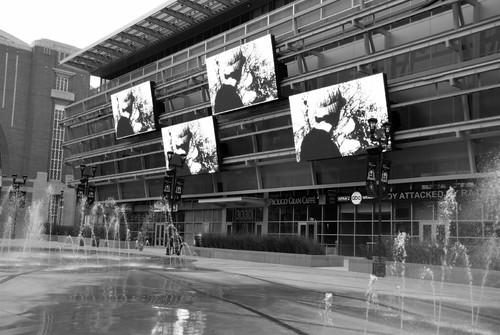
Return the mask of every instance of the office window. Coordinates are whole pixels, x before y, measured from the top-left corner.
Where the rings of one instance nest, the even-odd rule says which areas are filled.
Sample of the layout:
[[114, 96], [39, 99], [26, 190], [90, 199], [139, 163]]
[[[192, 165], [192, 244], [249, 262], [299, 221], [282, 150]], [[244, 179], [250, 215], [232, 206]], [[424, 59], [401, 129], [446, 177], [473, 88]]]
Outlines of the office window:
[[68, 54], [63, 52], [59, 52], [58, 55], [58, 60], [61, 61], [68, 56]]
[[69, 91], [69, 78], [61, 76], [58, 75], [56, 78], [56, 90], [67, 92]]
[[64, 107], [56, 105], [54, 112], [52, 132], [51, 152], [50, 157], [49, 180], [62, 180], [63, 153], [63, 149], [62, 146], [64, 138], [64, 133], [65, 129], [60, 125], [59, 121], [63, 119], [65, 114]]

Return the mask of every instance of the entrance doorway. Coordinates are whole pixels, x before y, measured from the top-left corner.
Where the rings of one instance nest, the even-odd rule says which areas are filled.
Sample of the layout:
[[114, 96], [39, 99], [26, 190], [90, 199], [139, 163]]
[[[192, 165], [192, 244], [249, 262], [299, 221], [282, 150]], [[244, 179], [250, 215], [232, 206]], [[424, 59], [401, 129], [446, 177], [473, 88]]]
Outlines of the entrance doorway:
[[153, 244], [155, 246], [164, 246], [164, 237], [166, 224], [164, 223], [155, 223], [154, 237]]
[[255, 223], [253, 222], [232, 222], [232, 230], [234, 234], [254, 234], [255, 228]]
[[298, 235], [305, 238], [312, 239], [316, 239], [317, 235], [317, 232], [316, 221], [310, 221], [308, 222], [298, 222]]
[[445, 236], [445, 226], [443, 223], [436, 221], [419, 221], [419, 230], [420, 234], [419, 238], [420, 242], [426, 244], [433, 245], [437, 243], [443, 243]]

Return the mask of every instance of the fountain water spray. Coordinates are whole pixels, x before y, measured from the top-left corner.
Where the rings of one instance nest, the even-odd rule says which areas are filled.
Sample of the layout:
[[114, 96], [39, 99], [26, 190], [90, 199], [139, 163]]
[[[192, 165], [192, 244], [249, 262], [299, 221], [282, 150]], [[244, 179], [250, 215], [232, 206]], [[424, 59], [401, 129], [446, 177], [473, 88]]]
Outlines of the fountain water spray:
[[325, 297], [321, 301], [321, 305], [320, 310], [321, 308], [320, 314], [324, 324], [329, 326], [333, 326], [333, 319], [331, 315], [333, 307], [333, 294], [331, 293], [325, 293]]
[[[408, 237], [405, 232], [400, 232], [394, 239], [393, 249], [392, 247], [393, 257], [394, 261], [391, 267], [391, 272], [393, 272], [396, 277], [401, 276], [401, 285], [396, 285], [399, 291], [400, 303], [400, 327], [401, 333], [403, 330], [404, 302], [404, 293], [406, 286], [406, 266], [405, 268], [407, 255], [406, 248], [406, 244]], [[398, 272], [398, 266], [401, 269]]]
[[364, 331], [365, 335], [367, 332], [367, 328], [369, 315], [369, 311], [371, 304], [375, 304], [378, 309], [378, 297], [375, 287], [376, 289], [376, 282], [378, 279], [378, 277], [374, 275], [370, 274], [367, 291], [366, 291], [365, 295], [366, 299], [366, 303], [365, 324]]
[[451, 249], [452, 255], [450, 264], [452, 267], [456, 265], [459, 258], [462, 259], [467, 272], [467, 275], [469, 287], [469, 292], [471, 307], [471, 325], [474, 326], [474, 311], [473, 288], [473, 280], [468, 252], [466, 247], [459, 242], [455, 242], [455, 243]]
[[[448, 246], [450, 234], [450, 223], [454, 216], [456, 212], [458, 206], [456, 200], [456, 192], [451, 186], [446, 193], [444, 199], [439, 202], [438, 207], [439, 205], [438, 211], [440, 220], [444, 223], [444, 230], [443, 251], [444, 255], [442, 259], [441, 287], [441, 291], [442, 293], [445, 280], [446, 270], [448, 269], [447, 264], [447, 256]], [[438, 314], [437, 333], [439, 334], [440, 323], [441, 319], [442, 307], [442, 295], [440, 296]]]
[[433, 313], [434, 321], [436, 321], [436, 294], [435, 287], [434, 283], [435, 283], [434, 273], [429, 267], [425, 266], [421, 271], [420, 274], [420, 278], [421, 280], [425, 280], [427, 278], [431, 279], [430, 280], [430, 285], [432, 289], [433, 297]]

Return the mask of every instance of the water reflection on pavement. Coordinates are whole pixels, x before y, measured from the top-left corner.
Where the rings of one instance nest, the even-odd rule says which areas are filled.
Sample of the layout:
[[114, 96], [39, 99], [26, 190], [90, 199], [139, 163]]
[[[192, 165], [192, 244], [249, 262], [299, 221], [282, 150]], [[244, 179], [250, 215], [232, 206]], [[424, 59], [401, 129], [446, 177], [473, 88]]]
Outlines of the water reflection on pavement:
[[[259, 333], [290, 334], [290, 330], [245, 308], [240, 307], [223, 299], [224, 290], [214, 289], [198, 284], [195, 290], [191, 289], [179, 279], [175, 279], [175, 272], [183, 270], [134, 269], [98, 271], [94, 269], [83, 273], [66, 271], [60, 272], [48, 271], [32, 272], [21, 275], [0, 285], [2, 299], [0, 310], [0, 334], [180, 334], [254, 334]], [[265, 296], [251, 298], [261, 300], [268, 305], [271, 299]]]
[[377, 284], [378, 301], [376, 305], [367, 304], [367, 275], [340, 270], [307, 268], [270, 264], [189, 257], [166, 257], [161, 254], [164, 250], [152, 250], [149, 255], [138, 256], [112, 257], [105, 254], [87, 254], [81, 260], [79, 254], [34, 255], [30, 263], [25, 258], [19, 263], [11, 254], [0, 259], [0, 335], [29, 334], [77, 335], [82, 334], [183, 334], [236, 334], [240, 335], [261, 334], [315, 334], [500, 334], [499, 289], [475, 289], [474, 296], [482, 296], [481, 315], [474, 327], [470, 326], [471, 311], [469, 294], [466, 285], [448, 284], [443, 286], [443, 302], [442, 317], [438, 325], [434, 319], [436, 296], [419, 281], [407, 279], [405, 283], [404, 309], [398, 289], [398, 278], [383, 278]]

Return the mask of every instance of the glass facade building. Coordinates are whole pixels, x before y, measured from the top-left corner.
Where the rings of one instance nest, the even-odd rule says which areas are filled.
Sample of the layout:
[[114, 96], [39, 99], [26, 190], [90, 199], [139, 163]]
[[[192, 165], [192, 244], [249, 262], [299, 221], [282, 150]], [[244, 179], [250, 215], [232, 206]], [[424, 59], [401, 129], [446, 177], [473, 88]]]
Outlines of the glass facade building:
[[[136, 45], [136, 55], [126, 57], [110, 47], [121, 45], [113, 36], [63, 60], [63, 64], [85, 67], [87, 63], [95, 67], [89, 71], [102, 77], [102, 86], [89, 92], [89, 96], [66, 107], [63, 120], [65, 163], [73, 168], [74, 180], [67, 180], [68, 186], [76, 186], [80, 177], [80, 164], [97, 167], [97, 175], [89, 180], [96, 188], [96, 202], [111, 198], [127, 207], [127, 222], [134, 232], [146, 221], [152, 222], [153, 244], [161, 244], [164, 225], [163, 213], [155, 211], [154, 204], [161, 196], [166, 163], [160, 131], [119, 140], [115, 137], [110, 98], [112, 94], [145, 81], [155, 81], [155, 96], [162, 106], [158, 124], [163, 127], [212, 115], [204, 59], [268, 34], [274, 35], [281, 99], [234, 111], [215, 115], [221, 160], [221, 172], [186, 177], [182, 199], [174, 216], [175, 225], [190, 245], [195, 234], [201, 232], [300, 235], [316, 240], [346, 256], [365, 256], [367, 243], [375, 241], [377, 235], [392, 236], [404, 230], [412, 239], [436, 244], [443, 226], [438, 214], [445, 194], [451, 186], [456, 190], [459, 209], [451, 219], [451, 237], [469, 244], [491, 234], [496, 223], [487, 199], [492, 199], [496, 180], [492, 179], [500, 134], [500, 117], [496, 108], [500, 100], [500, 3], [495, 0], [460, 1], [342, 0], [273, 1], [242, 3], [233, 0], [234, 11], [212, 12], [216, 20], [208, 20], [165, 42], [149, 43], [147, 52]], [[395, 150], [383, 155], [392, 161], [389, 192], [379, 208], [376, 201], [367, 198], [355, 206], [349, 199], [356, 190], [365, 195], [366, 155], [305, 162], [296, 162], [288, 96], [378, 73], [386, 74], [390, 115], [394, 130]], [[123, 35], [148, 20], [151, 30], [160, 25], [158, 13], [152, 12], [148, 19], [140, 19], [123, 30]], [[198, 0], [208, 11], [219, 2]], [[201, 8], [192, 5], [190, 16], [201, 15]], [[181, 12], [175, 1], [167, 5]], [[88, 59], [99, 52], [92, 64]], [[134, 48], [133, 37], [127, 48]]]

